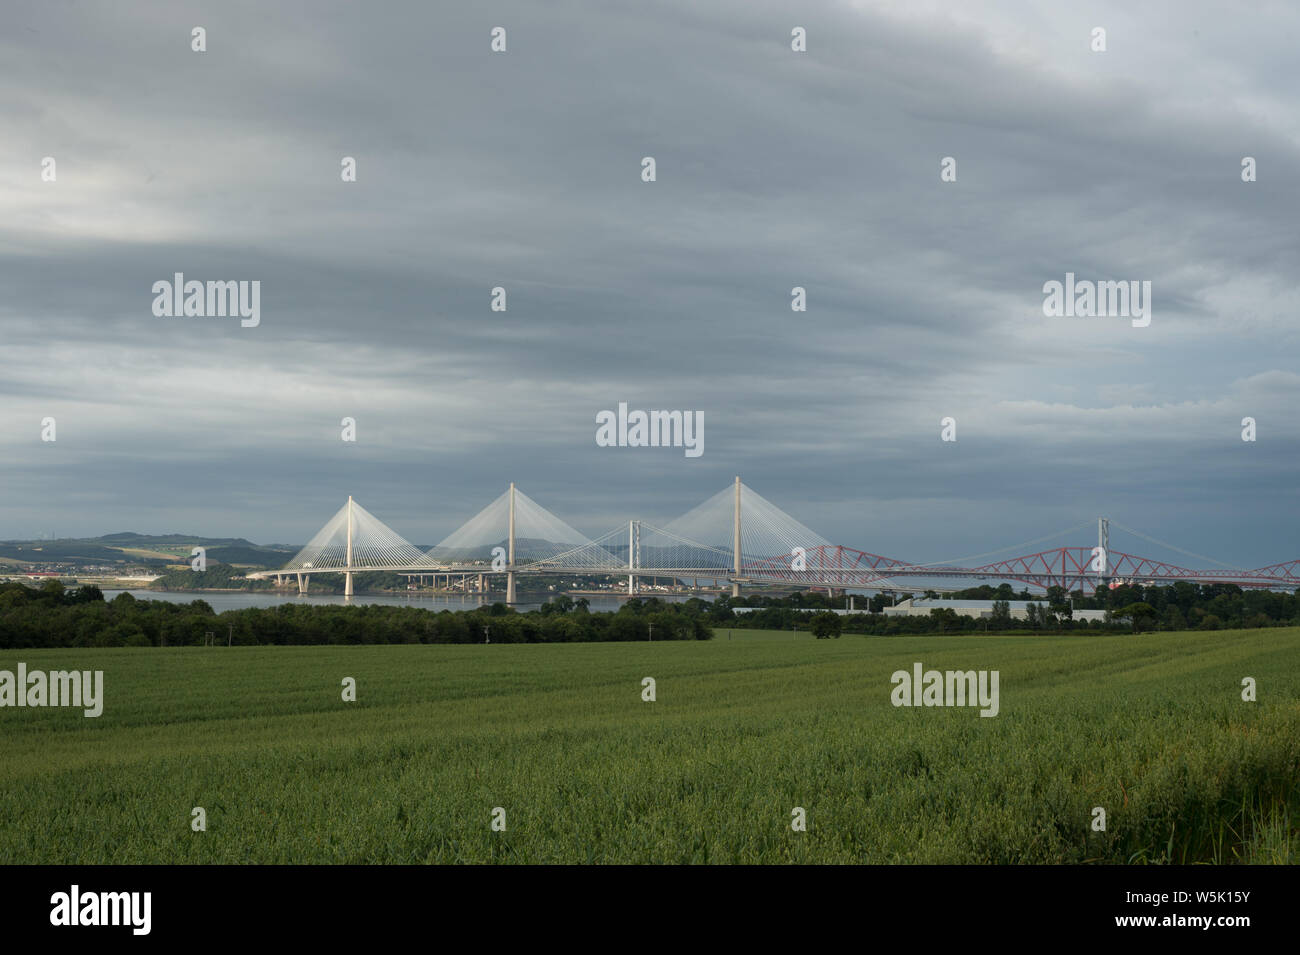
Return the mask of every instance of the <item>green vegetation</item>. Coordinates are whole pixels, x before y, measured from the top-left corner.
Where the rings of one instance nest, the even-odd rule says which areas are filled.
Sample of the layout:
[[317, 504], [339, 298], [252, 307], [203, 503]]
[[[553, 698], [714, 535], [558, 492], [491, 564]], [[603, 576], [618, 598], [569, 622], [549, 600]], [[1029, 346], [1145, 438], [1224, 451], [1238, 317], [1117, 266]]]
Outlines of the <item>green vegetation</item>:
[[837, 638], [841, 635], [842, 629], [841, 616], [832, 613], [823, 611], [812, 615], [810, 622], [810, 628], [815, 637], [819, 639], [830, 638]]
[[522, 614], [500, 603], [469, 612], [363, 604], [351, 606], [284, 604], [275, 607], [234, 610], [218, 614], [201, 598], [185, 604], [137, 599], [125, 591], [106, 603], [99, 588], [92, 585], [68, 590], [57, 580], [46, 580], [38, 591], [18, 583], [0, 584], [0, 648], [167, 646], [199, 646], [208, 641], [207, 634], [236, 646], [261, 645], [428, 643], [543, 643], [650, 640], [652, 626], [655, 640], [706, 640], [712, 636], [706, 613], [708, 605], [698, 599], [675, 605], [651, 598], [627, 601], [616, 613], [589, 613], [587, 601], [562, 597], [538, 610]]
[[[1295, 862], [1300, 856], [1300, 629], [1011, 637], [977, 635], [815, 640], [809, 635], [736, 630], [732, 640], [662, 643], [650, 643], [476, 646], [193, 647], [0, 651], [0, 668], [103, 669], [105, 712], [95, 720], [68, 709], [0, 709], [6, 746], [0, 749], [0, 861], [30, 863], [818, 862], [997, 863]], [[999, 669], [1001, 713], [986, 719], [970, 708], [893, 708], [890, 675], [919, 661], [936, 669]], [[807, 809], [808, 832], [790, 831], [791, 809]], [[1241, 701], [1241, 680], [1258, 680], [1258, 703]], [[657, 680], [657, 702], [641, 702], [641, 679]], [[490, 830], [493, 807], [507, 810], [507, 831]], [[191, 811], [202, 806], [208, 831], [191, 832]], [[343, 678], [356, 679], [357, 702], [341, 700]], [[1090, 828], [1096, 805], [1108, 812], [1105, 833]]]
[[[198, 572], [188, 568], [167, 570], [149, 584], [149, 588], [169, 592], [215, 590], [273, 591], [276, 584], [269, 580], [249, 580], [244, 577], [246, 570], [222, 563], [210, 563], [205, 571]], [[332, 587], [320, 586], [318, 590], [332, 592]], [[337, 593], [344, 590], [340, 579]]]
[[[274, 591], [277, 585], [273, 580], [245, 578], [248, 569], [224, 563], [209, 562], [205, 571], [195, 571], [188, 567], [172, 569], [164, 572], [149, 585], [149, 589], [176, 592], [215, 590]], [[360, 593], [405, 592], [409, 582], [407, 578], [396, 573], [379, 571], [354, 573], [354, 592]], [[318, 573], [311, 576], [310, 587], [313, 594], [345, 594], [345, 575], [341, 573]]]
[[[886, 594], [858, 598], [858, 607], [872, 613], [842, 616], [843, 632], [882, 635], [938, 633], [1125, 631], [1178, 631], [1300, 626], [1300, 593], [1282, 593], [1265, 590], [1245, 590], [1233, 584], [1198, 584], [1179, 582], [1169, 586], [1144, 586], [1125, 584], [1089, 597], [1053, 586], [1044, 594], [1014, 593], [1009, 584], [971, 588], [951, 595], [955, 599], [993, 600], [992, 617], [985, 621], [959, 615], [949, 608], [936, 608], [927, 616], [886, 617], [881, 611], [895, 600]], [[719, 599], [710, 613], [714, 623], [739, 628], [788, 629], [807, 624], [810, 613], [846, 607], [844, 598], [832, 599], [822, 593], [800, 592], [784, 597], [756, 596]], [[1012, 620], [1007, 600], [1037, 601], [1042, 609], [1029, 608], [1029, 620]], [[1097, 609], [1110, 611], [1110, 621], [1072, 620], [1073, 609]], [[733, 614], [734, 607], [762, 608], [755, 613]], [[900, 600], [913, 595], [901, 593]]]
[[[250, 580], [245, 578], [248, 568], [213, 561], [231, 559], [220, 555], [231, 553], [230, 549], [220, 548], [208, 552], [209, 561], [205, 572], [195, 572], [188, 566], [164, 570], [148, 588], [173, 592], [221, 590], [271, 591], [277, 586], [273, 580]], [[561, 598], [567, 596], [562, 592], [565, 587], [594, 587], [599, 583], [607, 583], [607, 579], [576, 575], [555, 576], [530, 574], [519, 576], [517, 593], [550, 595], [559, 589]], [[406, 574], [384, 571], [354, 572], [354, 593], [405, 593], [411, 589], [412, 579]], [[345, 576], [341, 573], [314, 573], [310, 579], [310, 593], [315, 594], [345, 594]]]
[[207, 538], [191, 535], [143, 535], [126, 532], [85, 539], [69, 538], [45, 541], [0, 541], [0, 559], [7, 559], [22, 566], [56, 566], [64, 569], [87, 564], [160, 569], [170, 564], [189, 564], [193, 547], [200, 546], [206, 549], [209, 561], [220, 561], [266, 568], [282, 566], [297, 550], [277, 545], [257, 545], [241, 538]]

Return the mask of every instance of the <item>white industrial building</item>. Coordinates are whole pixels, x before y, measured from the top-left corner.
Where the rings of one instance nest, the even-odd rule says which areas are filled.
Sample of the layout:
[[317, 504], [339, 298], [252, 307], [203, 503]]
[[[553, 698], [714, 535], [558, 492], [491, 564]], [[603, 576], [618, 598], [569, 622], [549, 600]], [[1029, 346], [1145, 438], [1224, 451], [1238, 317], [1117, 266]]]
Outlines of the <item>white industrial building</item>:
[[[994, 600], [956, 600], [925, 598], [909, 598], [899, 602], [896, 606], [884, 608], [883, 613], [887, 616], [928, 616], [933, 609], [951, 609], [958, 615], [978, 619], [992, 618]], [[1008, 600], [1011, 619], [1022, 620], [1027, 619], [1029, 604], [1036, 604], [1042, 612], [1048, 609], [1046, 601], [1024, 601]], [[1105, 620], [1106, 610], [1082, 609], [1073, 609], [1072, 620]]]

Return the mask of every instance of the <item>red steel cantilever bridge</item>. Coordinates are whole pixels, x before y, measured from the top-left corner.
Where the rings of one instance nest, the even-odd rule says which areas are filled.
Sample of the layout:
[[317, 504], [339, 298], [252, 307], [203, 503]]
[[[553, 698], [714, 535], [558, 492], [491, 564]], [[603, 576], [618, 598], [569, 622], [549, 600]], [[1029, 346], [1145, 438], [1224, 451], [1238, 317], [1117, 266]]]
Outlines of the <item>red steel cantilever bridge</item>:
[[[478, 576], [481, 590], [484, 578], [505, 576], [507, 602], [514, 602], [517, 575], [564, 574], [628, 576], [628, 593], [635, 593], [637, 577], [681, 577], [727, 581], [736, 595], [744, 583], [872, 590], [918, 589], [917, 580], [995, 580], [1089, 592], [1122, 581], [1145, 583], [1191, 582], [1235, 584], [1246, 588], [1300, 588], [1300, 559], [1253, 569], [1197, 569], [1109, 549], [1109, 520], [1097, 520], [1097, 544], [1060, 547], [974, 565], [961, 561], [919, 564], [832, 543], [745, 486], [737, 476], [736, 482], [663, 527], [634, 519], [595, 539], [584, 536], [511, 485], [503, 494], [431, 550], [421, 551], [350, 499], [284, 568], [249, 574], [256, 579], [296, 577], [303, 593], [312, 574], [343, 573], [351, 595], [353, 574], [374, 571]], [[1122, 530], [1195, 559], [1218, 563], [1159, 542], [1127, 527]], [[1061, 534], [1092, 525], [1090, 521]]]

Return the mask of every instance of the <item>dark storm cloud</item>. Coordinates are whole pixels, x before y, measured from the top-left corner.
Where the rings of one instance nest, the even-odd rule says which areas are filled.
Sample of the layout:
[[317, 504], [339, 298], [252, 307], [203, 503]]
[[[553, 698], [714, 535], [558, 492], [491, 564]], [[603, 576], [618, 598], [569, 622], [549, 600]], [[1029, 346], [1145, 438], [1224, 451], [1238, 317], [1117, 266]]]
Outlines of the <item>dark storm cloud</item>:
[[[1103, 5], [1085, 15], [1036, 4], [962, 4], [960, 18], [927, 4], [736, 4], [250, 4], [18, 4], [2, 46], [0, 276], [4, 284], [0, 440], [8, 474], [0, 537], [138, 529], [305, 541], [349, 493], [413, 541], [436, 542], [513, 481], [583, 531], [599, 534], [629, 517], [671, 518], [727, 484], [735, 473], [823, 535], [881, 553], [937, 560], [1028, 539], [1101, 513], [1227, 559], [1281, 559], [1277, 514], [1294, 510], [1295, 276], [1300, 129], [1286, 109], [1299, 85], [1284, 43], [1298, 16], [1281, 6], [1223, 23], [1201, 4]], [[151, 284], [178, 271], [191, 278], [261, 280], [262, 324], [153, 317]], [[596, 448], [595, 413], [618, 405], [702, 410], [706, 453]], [[1071, 270], [1082, 278], [1151, 280], [1154, 321], [1044, 318], [1041, 287]], [[1088, 53], [1088, 30], [1110, 24], [1110, 51]], [[509, 53], [488, 53], [488, 29], [507, 27]], [[60, 422], [56, 446], [37, 440], [44, 415]], [[958, 183], [938, 182], [942, 156], [957, 157]], [[809, 53], [789, 51], [793, 25], [809, 29]], [[939, 418], [958, 418], [958, 442], [939, 442]], [[1240, 182], [1243, 155], [1259, 159], [1260, 182]], [[1239, 441], [1244, 415], [1261, 421], [1257, 444]], [[488, 311], [490, 289], [508, 289], [509, 312]], [[341, 157], [357, 157], [358, 183], [339, 181]], [[343, 415], [358, 419], [357, 444], [338, 440]], [[39, 181], [40, 159], [58, 159], [58, 183]], [[189, 30], [208, 29], [208, 53], [190, 52]], [[789, 311], [794, 285], [808, 289], [809, 312]], [[639, 181], [644, 155], [658, 160], [658, 182]]]

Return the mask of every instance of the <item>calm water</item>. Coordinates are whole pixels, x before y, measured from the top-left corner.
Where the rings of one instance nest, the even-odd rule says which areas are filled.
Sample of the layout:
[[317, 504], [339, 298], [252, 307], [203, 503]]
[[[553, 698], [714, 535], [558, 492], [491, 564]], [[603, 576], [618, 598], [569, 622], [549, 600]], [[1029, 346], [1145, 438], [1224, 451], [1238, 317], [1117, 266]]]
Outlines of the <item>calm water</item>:
[[[470, 610], [496, 602], [491, 598], [485, 599], [477, 595], [361, 594], [349, 599], [341, 595], [314, 595], [300, 596], [295, 593], [257, 592], [169, 592], [138, 590], [103, 590], [105, 599], [109, 600], [125, 591], [140, 599], [187, 603], [197, 599], [203, 599], [217, 612], [258, 607], [271, 607], [286, 603], [319, 604], [374, 604], [394, 606], [410, 606], [433, 610]], [[616, 611], [624, 601], [616, 596], [586, 596], [591, 611]], [[522, 611], [538, 609], [544, 601], [541, 596], [526, 595], [515, 607]], [[690, 598], [683, 595], [660, 595], [661, 600], [678, 602]]]

